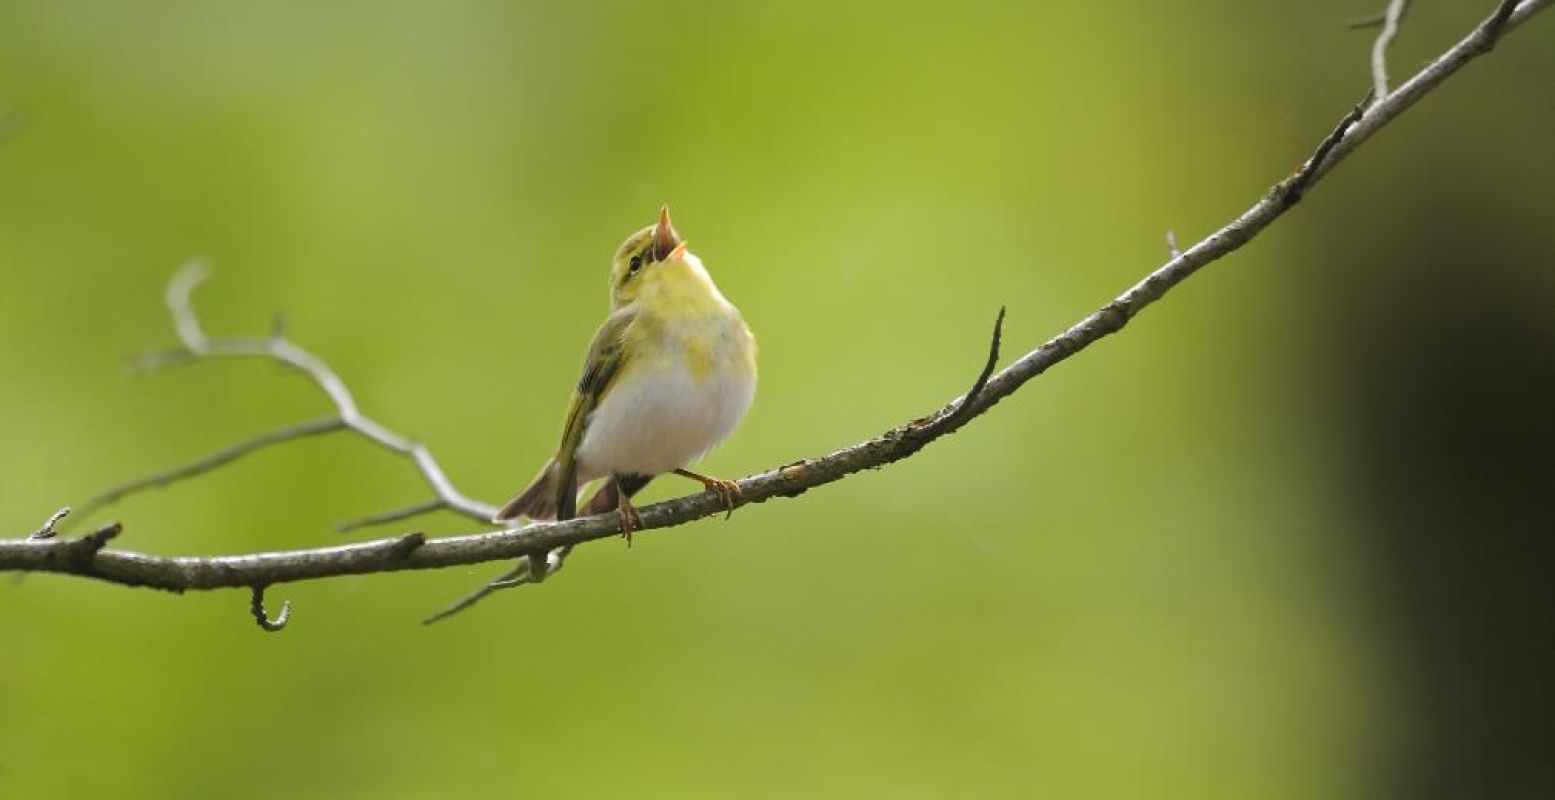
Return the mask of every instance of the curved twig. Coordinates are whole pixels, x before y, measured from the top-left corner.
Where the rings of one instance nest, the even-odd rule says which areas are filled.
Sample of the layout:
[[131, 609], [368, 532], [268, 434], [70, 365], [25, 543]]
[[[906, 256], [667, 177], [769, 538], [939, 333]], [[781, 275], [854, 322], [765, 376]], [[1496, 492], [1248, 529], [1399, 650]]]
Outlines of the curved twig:
[[192, 293], [210, 274], [209, 268], [201, 261], [185, 265], [168, 285], [164, 298], [182, 346], [145, 355], [135, 361], [137, 370], [151, 370], [189, 363], [203, 358], [246, 357], [269, 359], [305, 375], [329, 398], [336, 411], [336, 416], [273, 431], [185, 465], [111, 489], [87, 504], [91, 510], [99, 509], [136, 492], [190, 477], [262, 448], [301, 437], [347, 429], [396, 454], [410, 458], [437, 496], [437, 506], [426, 505], [425, 511], [447, 510], [483, 523], [491, 518], [496, 507], [473, 499], [456, 490], [425, 446], [395, 433], [361, 412], [351, 391], [324, 360], [284, 337], [284, 320], [279, 316], [268, 339], [208, 337], [192, 305]]
[[983, 368], [968, 391], [961, 399], [956, 407], [945, 419], [950, 420], [964, 418], [972, 409], [972, 404], [985, 389], [990, 378], [997, 366], [1002, 342], [1002, 331], [1007, 307], [1001, 306], [998, 312], [991, 337], [989, 352]]
[[291, 601], [284, 601], [279, 615], [272, 621], [269, 617], [265, 603], [265, 594], [267, 587], [263, 585], [253, 585], [251, 589], [251, 599], [250, 612], [259, 627], [268, 632], [278, 632], [284, 629], [289, 621], [291, 613]]
[[[981, 376], [970, 391], [927, 416], [892, 429], [879, 436], [819, 458], [803, 460], [739, 480], [738, 505], [797, 495], [855, 473], [903, 459], [976, 418], [1049, 368], [1124, 327], [1137, 314], [1201, 268], [1238, 249], [1284, 213], [1354, 150], [1469, 62], [1492, 49], [1503, 35], [1555, 2], [1551, 0], [1503, 0], [1495, 12], [1467, 36], [1387, 96], [1346, 116], [1301, 166], [1237, 218], [1185, 250], [1095, 312], [995, 374]], [[177, 592], [235, 587], [251, 587], [353, 574], [446, 567], [525, 557], [523, 565], [484, 588], [480, 596], [527, 581], [528, 561], [545, 562], [544, 576], [555, 572], [573, 545], [619, 534], [614, 512], [587, 518], [429, 540], [401, 537], [341, 546], [219, 557], [163, 557], [101, 547], [115, 532], [72, 540], [0, 540], [0, 570], [59, 572], [134, 586], [148, 586]], [[187, 307], [187, 294], [197, 279], [183, 278], [169, 293], [179, 320], [186, 355], [246, 355], [271, 357], [309, 374], [334, 399], [347, 426], [392, 450], [412, 457], [448, 507], [483, 520], [487, 513], [483, 505], [454, 492], [423, 450], [360, 415], [337, 377], [309, 354], [279, 337], [265, 342], [207, 339]], [[724, 502], [712, 493], [701, 493], [640, 508], [642, 531], [671, 527], [724, 511]]]

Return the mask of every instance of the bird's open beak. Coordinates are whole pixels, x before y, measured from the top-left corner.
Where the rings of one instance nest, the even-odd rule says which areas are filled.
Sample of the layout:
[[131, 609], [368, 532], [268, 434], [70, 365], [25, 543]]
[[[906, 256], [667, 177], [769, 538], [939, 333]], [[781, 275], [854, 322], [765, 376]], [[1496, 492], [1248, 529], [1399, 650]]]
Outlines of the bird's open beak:
[[654, 254], [656, 262], [674, 258], [684, 255], [685, 246], [683, 241], [673, 227], [667, 205], [662, 205], [658, 222], [654, 232]]

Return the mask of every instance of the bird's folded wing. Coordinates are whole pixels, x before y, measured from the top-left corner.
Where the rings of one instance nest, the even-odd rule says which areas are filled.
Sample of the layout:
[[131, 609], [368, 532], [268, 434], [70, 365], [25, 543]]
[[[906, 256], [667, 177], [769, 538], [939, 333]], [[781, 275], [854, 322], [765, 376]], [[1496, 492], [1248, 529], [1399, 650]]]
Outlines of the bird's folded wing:
[[587, 419], [607, 390], [627, 358], [624, 343], [625, 334], [636, 317], [636, 311], [629, 307], [614, 312], [598, 330], [590, 346], [568, 416], [557, 455], [557, 519], [571, 519], [576, 513], [576, 451], [582, 439]]

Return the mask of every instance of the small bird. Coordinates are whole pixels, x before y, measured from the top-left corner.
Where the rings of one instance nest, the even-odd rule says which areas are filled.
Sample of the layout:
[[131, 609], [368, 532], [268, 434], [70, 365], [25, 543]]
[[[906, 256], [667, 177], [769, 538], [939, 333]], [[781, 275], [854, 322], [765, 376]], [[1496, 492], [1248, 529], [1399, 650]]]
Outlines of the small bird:
[[735, 482], [709, 477], [684, 469], [729, 436], [745, 416], [753, 400], [757, 377], [755, 339], [736, 307], [721, 294], [699, 258], [691, 253], [671, 223], [668, 207], [663, 206], [657, 222], [633, 234], [616, 250], [610, 274], [610, 313], [590, 344], [557, 451], [530, 485], [495, 515], [494, 523], [525, 516], [537, 521], [575, 517], [578, 488], [598, 478], [608, 479], [583, 508], [584, 516], [619, 509], [623, 536], [642, 524], [629, 499], [657, 475], [671, 472], [695, 480], [719, 496], [731, 511], [739, 491]]

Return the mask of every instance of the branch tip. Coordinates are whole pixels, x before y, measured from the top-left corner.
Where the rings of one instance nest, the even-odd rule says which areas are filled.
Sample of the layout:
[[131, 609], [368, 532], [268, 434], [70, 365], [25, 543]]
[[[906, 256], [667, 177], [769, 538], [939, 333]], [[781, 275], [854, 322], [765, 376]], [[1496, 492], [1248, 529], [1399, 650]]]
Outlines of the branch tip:
[[1006, 306], [1001, 305], [997, 314], [991, 337], [987, 359], [980, 373], [949, 418], [953, 418], [963, 415], [983, 392], [998, 363], [1002, 342], [1002, 328], [1006, 314]]
[[72, 512], [71, 507], [65, 506], [54, 512], [44, 523], [41, 527], [28, 536], [28, 540], [44, 540], [52, 538], [56, 535], [55, 526]]
[[278, 632], [284, 629], [289, 622], [291, 611], [291, 601], [284, 601], [279, 614], [274, 620], [270, 620], [265, 603], [266, 586], [262, 585], [251, 586], [251, 604], [250, 611], [258, 626], [263, 630], [269, 632]]
[[122, 533], [123, 527], [121, 522], [113, 522], [66, 544], [70, 556], [70, 560], [77, 564], [90, 564], [101, 550], [112, 540]]
[[202, 259], [195, 259], [187, 263], [176, 272], [165, 291], [165, 302], [174, 322], [176, 332], [182, 344], [193, 354], [202, 354], [208, 347], [209, 341], [192, 306], [192, 292], [211, 275], [211, 267]]

